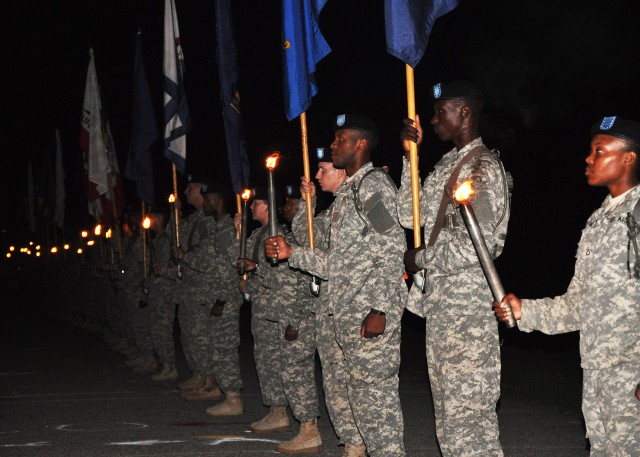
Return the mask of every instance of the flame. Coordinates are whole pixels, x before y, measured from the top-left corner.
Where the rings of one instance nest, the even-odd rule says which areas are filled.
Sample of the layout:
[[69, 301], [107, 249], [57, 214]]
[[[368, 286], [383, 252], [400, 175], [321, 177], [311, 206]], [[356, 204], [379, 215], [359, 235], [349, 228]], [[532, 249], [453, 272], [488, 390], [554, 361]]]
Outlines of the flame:
[[176, 200], [174, 194], [170, 194], [168, 200], [168, 202], [172, 204], [175, 203]]
[[40, 250], [41, 248], [40, 244], [39, 246], [38, 244], [35, 248], [36, 250]]
[[465, 181], [455, 190], [454, 197], [457, 202], [463, 202], [468, 201], [471, 196], [475, 192], [471, 184], [471, 181]]
[[13, 252], [15, 250], [15, 246], [10, 246], [9, 250]]
[[146, 215], [143, 221], [142, 225], [144, 229], [149, 229], [151, 225], [151, 219], [147, 216]]
[[40, 257], [41, 253], [40, 252], [36, 252], [35, 256], [36, 254], [36, 257]]
[[245, 189], [244, 189], [241, 195], [242, 200], [247, 201], [251, 198], [251, 190], [247, 188]]
[[[105, 236], [108, 240], [109, 239], [112, 237], [112, 229], [110, 228], [106, 231]], [[66, 249], [68, 249], [67, 247]]]
[[9, 258], [13, 257], [12, 256], [12, 255], [9, 251], [7, 254], [6, 252], [6, 257]]
[[279, 153], [276, 152], [268, 157], [267, 156], [266, 163], [266, 168], [272, 171], [277, 167], [278, 161], [280, 157]]
[[80, 248], [77, 249], [77, 254], [82, 254], [83, 250]]
[[54, 248], [53, 246], [50, 251], [53, 255], [54, 254], [58, 252], [58, 248], [54, 246]]
[[88, 231], [84, 230], [81, 233], [81, 237], [83, 238], [87, 238], [88, 234]]
[[30, 246], [33, 246], [34, 244], [33, 240], [32, 242], [31, 240], [29, 243]]
[[94, 234], [99, 237], [102, 231], [102, 227], [99, 223], [98, 226], [97, 224], [94, 230]]
[[93, 241], [95, 240], [89, 240], [87, 243], [88, 246], [93, 246], [95, 242]]
[[64, 246], [63, 246], [65, 250], [69, 250], [70, 249], [70, 245], [68, 244], [64, 244]]

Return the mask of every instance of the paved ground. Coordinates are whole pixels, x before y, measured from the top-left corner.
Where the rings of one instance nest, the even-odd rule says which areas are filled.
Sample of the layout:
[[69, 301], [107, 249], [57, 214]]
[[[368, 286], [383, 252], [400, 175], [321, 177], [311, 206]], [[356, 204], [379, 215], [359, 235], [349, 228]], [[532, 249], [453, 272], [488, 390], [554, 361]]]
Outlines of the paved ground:
[[[23, 304], [18, 296], [0, 304], [0, 456], [273, 456], [276, 441], [291, 437], [292, 433], [259, 436], [249, 432], [248, 424], [264, 415], [268, 410], [261, 405], [251, 351], [251, 340], [247, 330], [247, 315], [243, 313], [242, 365], [246, 387], [243, 393], [246, 407], [245, 416], [217, 420], [203, 413], [209, 403], [189, 403], [179, 399], [174, 383], [155, 384], [148, 377], [134, 374], [124, 366], [122, 356], [107, 349], [98, 337], [82, 329], [51, 319], [40, 309]], [[581, 374], [577, 351], [577, 335], [554, 337], [508, 333], [503, 344], [503, 370], [502, 397], [498, 411], [505, 455], [523, 457], [555, 456], [576, 457], [588, 455], [580, 409]], [[405, 442], [408, 456], [438, 456], [423, 345], [424, 338], [423, 321], [408, 314], [403, 321], [403, 360], [400, 377], [401, 397], [405, 420]], [[338, 456], [342, 453], [323, 407], [319, 423], [325, 446], [324, 456]], [[181, 360], [180, 369], [184, 379], [187, 370]]]

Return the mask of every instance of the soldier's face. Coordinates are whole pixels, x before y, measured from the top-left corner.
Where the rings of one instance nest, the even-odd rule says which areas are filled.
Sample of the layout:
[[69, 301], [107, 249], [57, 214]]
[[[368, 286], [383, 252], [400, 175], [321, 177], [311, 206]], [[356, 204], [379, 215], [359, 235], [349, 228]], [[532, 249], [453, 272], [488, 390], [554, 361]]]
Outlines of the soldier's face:
[[282, 212], [283, 217], [286, 221], [290, 223], [296, 215], [298, 206], [299, 199], [287, 197], [285, 204], [283, 208], [283, 214]]
[[318, 165], [318, 170], [315, 177], [322, 190], [326, 192], [335, 192], [343, 180], [344, 171], [335, 169], [332, 162], [320, 162]]
[[268, 220], [268, 204], [264, 200], [256, 199], [252, 203], [250, 208], [252, 212], [252, 216], [253, 220], [257, 221], [265, 225]]
[[355, 164], [358, 151], [358, 146], [359, 140], [356, 131], [349, 129], [336, 130], [334, 140], [330, 146], [332, 151], [331, 154], [334, 167], [340, 169], [349, 168]]
[[186, 197], [187, 203], [197, 208], [201, 207], [202, 203], [202, 195], [200, 191], [201, 184], [197, 183], [188, 183], [184, 193]]
[[461, 100], [441, 100], [433, 104], [434, 110], [434, 114], [430, 122], [433, 125], [434, 131], [441, 141], [451, 141], [456, 137], [463, 125], [463, 118], [461, 114], [461, 110], [464, 105]]
[[217, 202], [216, 196], [212, 194], [208, 194], [203, 197], [202, 206], [203, 212], [208, 216], [210, 216], [214, 214]]
[[587, 165], [585, 172], [589, 185], [594, 186], [614, 186], [628, 178], [630, 172], [633, 173], [633, 165], [636, 152], [626, 151], [627, 143], [623, 140], [619, 138], [602, 134], [598, 134], [591, 140], [590, 152], [586, 160]]

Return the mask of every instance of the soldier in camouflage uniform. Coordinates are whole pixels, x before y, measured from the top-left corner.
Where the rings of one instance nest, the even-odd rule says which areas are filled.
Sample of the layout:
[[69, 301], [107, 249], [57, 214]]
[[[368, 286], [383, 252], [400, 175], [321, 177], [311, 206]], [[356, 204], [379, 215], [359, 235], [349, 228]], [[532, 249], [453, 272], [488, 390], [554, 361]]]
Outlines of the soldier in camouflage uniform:
[[[374, 169], [370, 161], [370, 154], [377, 141], [377, 129], [372, 120], [365, 116], [353, 115], [339, 115], [334, 124], [335, 138], [331, 146], [333, 162], [336, 168], [344, 168], [348, 177], [336, 192], [327, 230], [328, 248], [311, 250], [307, 247], [291, 246], [281, 236], [267, 239], [267, 255], [289, 260], [289, 265], [327, 280], [322, 300], [317, 303], [316, 314], [326, 316], [332, 323], [334, 336], [345, 360], [349, 402], [359, 431], [370, 456], [405, 456], [403, 440], [403, 421], [398, 390], [398, 374], [400, 359], [400, 322], [406, 298], [406, 286], [403, 279], [402, 254], [406, 248], [405, 235], [396, 218], [396, 186], [383, 170]], [[365, 455], [362, 450], [345, 449], [345, 455]]]
[[[405, 255], [406, 271], [412, 273], [424, 269], [426, 277], [425, 294], [416, 285], [411, 288], [407, 309], [426, 318], [426, 347], [429, 377], [433, 398], [438, 442], [444, 456], [502, 456], [496, 409], [500, 393], [500, 356], [498, 324], [487, 305], [492, 301], [492, 296], [467, 230], [445, 192], [445, 186], [455, 189], [462, 182], [471, 180], [475, 192], [472, 203], [488, 248], [495, 259], [502, 251], [510, 209], [506, 175], [497, 154], [485, 147], [479, 134], [479, 122], [482, 100], [476, 86], [469, 82], [458, 81], [434, 86], [432, 95], [435, 113], [430, 122], [441, 141], [453, 141], [455, 147], [443, 156], [424, 182], [420, 195], [421, 221], [429, 245], [409, 250]], [[409, 161], [404, 158], [402, 180], [398, 196], [398, 213], [401, 224], [408, 229], [413, 227], [411, 184]], [[414, 127], [408, 118], [401, 134], [405, 151], [409, 151], [409, 141], [421, 142], [422, 132], [418, 115]]]
[[[263, 433], [290, 430], [289, 418], [286, 410], [288, 403], [281, 378], [282, 366], [280, 355], [280, 338], [282, 338], [277, 320], [273, 318], [272, 308], [278, 304], [277, 289], [272, 285], [276, 274], [275, 270], [288, 269], [286, 262], [271, 266], [271, 260], [265, 257], [264, 242], [269, 232], [267, 191], [263, 188], [256, 188], [254, 192], [251, 206], [252, 218], [260, 223], [261, 227], [253, 231], [247, 241], [246, 254], [252, 258], [238, 259], [238, 266], [251, 273], [248, 279], [240, 281], [240, 291], [250, 294], [252, 311], [251, 327], [254, 340], [254, 356], [263, 402], [270, 410], [266, 416], [250, 424], [251, 430], [255, 433]], [[230, 255], [239, 252], [239, 241], [230, 246]], [[236, 214], [234, 224], [238, 230], [241, 223], [240, 215]]]
[[219, 191], [206, 191], [204, 196], [203, 207], [206, 214], [212, 216], [215, 221], [213, 236], [213, 250], [211, 258], [213, 274], [209, 277], [212, 282], [212, 293], [210, 300], [209, 313], [210, 355], [213, 369], [220, 387], [226, 396], [225, 401], [206, 410], [207, 414], [215, 416], [241, 415], [243, 411], [243, 403], [240, 397], [240, 391], [243, 387], [240, 371], [239, 356], [240, 335], [239, 324], [239, 315], [242, 302], [242, 296], [238, 288], [238, 277], [236, 265], [237, 254], [230, 258], [228, 251], [229, 246], [233, 244], [236, 237], [236, 231], [227, 209], [225, 194]]
[[581, 362], [583, 370], [583, 393], [582, 408], [591, 449], [590, 456], [604, 456], [631, 457], [640, 455], [640, 329], [640, 260], [629, 235], [629, 222], [631, 217], [640, 219], [639, 153], [640, 149], [640, 123], [615, 117], [607, 117], [594, 126], [586, 170], [587, 182], [592, 186], [608, 186], [609, 193], [600, 208], [591, 215], [584, 230], [577, 250], [574, 276], [565, 294], [552, 298], [519, 300], [514, 294], [508, 294], [501, 303], [494, 302], [494, 308], [500, 320], [506, 320], [511, 314], [506, 302], [510, 304], [520, 329], [527, 332], [537, 330], [550, 334], [579, 331]]
[[181, 241], [180, 249], [172, 248], [182, 268], [182, 278], [180, 282], [179, 319], [180, 320], [183, 346], [187, 347], [190, 355], [187, 359], [190, 369], [194, 372], [194, 376], [179, 386], [182, 391], [181, 397], [188, 401], [211, 400], [221, 398], [222, 394], [218, 388], [213, 372], [210, 351], [210, 315], [213, 267], [215, 260], [214, 236], [215, 228], [215, 220], [203, 212], [203, 195], [208, 189], [210, 181], [205, 176], [189, 175], [187, 187], [185, 191], [187, 202], [197, 210], [185, 220], [186, 228], [180, 232], [186, 236]]
[[172, 242], [166, 229], [167, 217], [160, 213], [152, 213], [150, 217], [152, 222], [151, 229], [155, 231], [155, 237], [153, 241], [152, 272], [148, 279], [148, 301], [150, 309], [151, 334], [155, 353], [160, 363], [160, 370], [150, 377], [155, 381], [174, 380], [178, 378], [174, 340], [173, 335], [176, 306], [176, 301], [173, 296], [176, 288], [177, 274], [175, 263], [171, 257], [171, 246]]

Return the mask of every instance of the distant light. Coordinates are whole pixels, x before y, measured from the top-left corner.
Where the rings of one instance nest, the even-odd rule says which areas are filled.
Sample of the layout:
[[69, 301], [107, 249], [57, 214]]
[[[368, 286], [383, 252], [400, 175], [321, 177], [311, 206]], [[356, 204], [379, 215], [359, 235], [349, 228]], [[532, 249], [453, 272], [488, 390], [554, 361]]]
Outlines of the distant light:
[[40, 253], [39, 251], [35, 253], [36, 257], [40, 257], [41, 253], [41, 251]]
[[69, 250], [70, 249], [70, 245], [68, 244], [66, 244], [63, 246], [65, 250]]
[[55, 254], [56, 253], [58, 252], [58, 248], [54, 246], [54, 247], [51, 248], [51, 253]]
[[36, 248], [36, 252], [37, 251], [41, 249], [41, 246], [40, 245], [36, 245], [35, 250]]
[[34, 245], [34, 243], [35, 242], [31, 241], [29, 243], [30, 246]]
[[15, 251], [15, 246], [10, 246], [9, 250], [12, 252]]
[[31, 251], [30, 250], [26, 250], [27, 255], [31, 255]]
[[89, 240], [88, 242], [87, 240], [87, 245], [89, 246], [93, 246], [95, 242], [93, 241], [95, 240]]
[[7, 254], [6, 252], [6, 257], [9, 258], [13, 257], [12, 256], [12, 255], [9, 251]]
[[96, 225], [94, 229], [94, 233], [96, 236], [100, 236], [101, 235], [102, 227], [99, 223], [98, 225]]
[[83, 252], [84, 251], [80, 248], [77, 249], [77, 254], [82, 254]]
[[105, 236], [108, 240], [109, 239], [112, 237], [112, 229], [110, 228], [106, 231]]
[[88, 231], [84, 230], [81, 232], [81, 236], [82, 238], [86, 238], [88, 235]]

